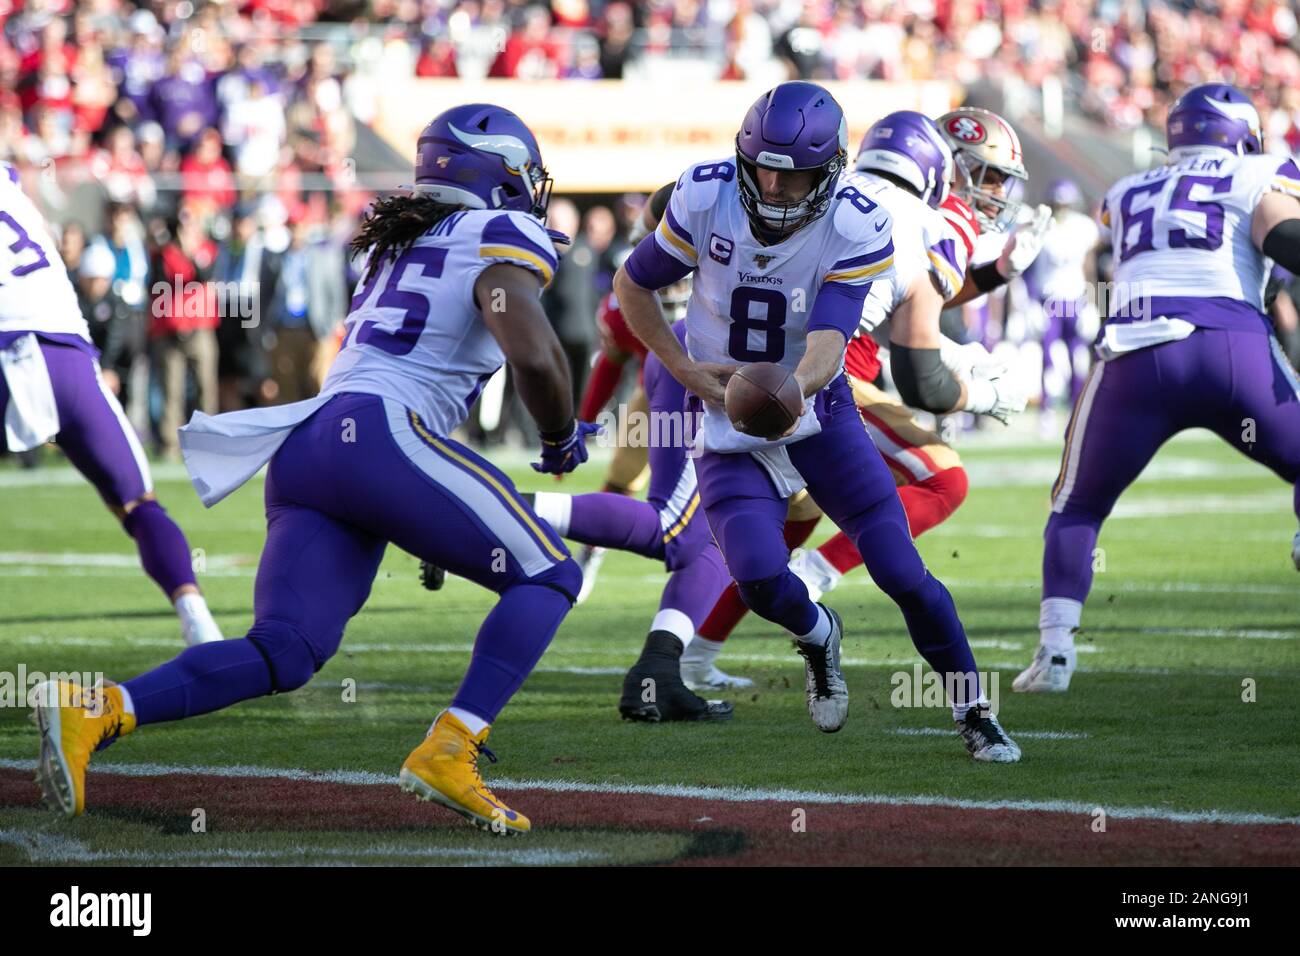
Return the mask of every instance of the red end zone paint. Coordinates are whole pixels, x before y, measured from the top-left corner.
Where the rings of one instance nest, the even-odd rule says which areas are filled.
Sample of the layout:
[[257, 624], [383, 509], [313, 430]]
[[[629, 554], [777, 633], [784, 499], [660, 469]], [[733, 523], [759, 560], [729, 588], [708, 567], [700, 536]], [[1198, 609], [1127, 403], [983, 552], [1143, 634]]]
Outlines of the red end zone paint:
[[[1300, 827], [1281, 825], [1240, 825], [1109, 819], [1106, 833], [1093, 833], [1091, 815], [1039, 811], [962, 809], [943, 807], [814, 804], [802, 807], [775, 801], [738, 802], [681, 797], [502, 789], [502, 794], [532, 819], [535, 829], [668, 831], [699, 835], [677, 865], [884, 865], [951, 864], [955, 848], [966, 865], [1064, 864], [1069, 865], [1300, 865]], [[230, 832], [340, 830], [371, 832], [419, 827], [445, 830], [469, 826], [449, 812], [418, 802], [394, 787], [224, 776], [142, 777], [91, 774], [88, 789], [88, 813], [157, 820], [161, 828], [172, 820], [188, 824], [192, 807], [203, 805], [212, 828]], [[38, 806], [37, 790], [28, 773], [0, 769], [0, 807]], [[804, 810], [804, 832], [794, 832], [795, 809]]]

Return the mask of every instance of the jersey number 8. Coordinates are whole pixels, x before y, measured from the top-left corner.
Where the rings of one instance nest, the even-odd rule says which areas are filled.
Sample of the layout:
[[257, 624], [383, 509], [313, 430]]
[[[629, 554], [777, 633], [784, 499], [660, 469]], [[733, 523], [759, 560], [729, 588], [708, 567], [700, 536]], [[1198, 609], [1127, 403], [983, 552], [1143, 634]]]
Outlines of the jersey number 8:
[[[741, 362], [779, 362], [785, 353], [785, 331], [783, 327], [786, 319], [787, 307], [784, 295], [775, 289], [740, 286], [733, 290], [729, 314], [732, 321], [728, 343], [728, 355]], [[763, 345], [758, 348], [751, 348], [751, 333], [762, 333]], [[753, 315], [754, 305], [761, 308], [761, 315]]]

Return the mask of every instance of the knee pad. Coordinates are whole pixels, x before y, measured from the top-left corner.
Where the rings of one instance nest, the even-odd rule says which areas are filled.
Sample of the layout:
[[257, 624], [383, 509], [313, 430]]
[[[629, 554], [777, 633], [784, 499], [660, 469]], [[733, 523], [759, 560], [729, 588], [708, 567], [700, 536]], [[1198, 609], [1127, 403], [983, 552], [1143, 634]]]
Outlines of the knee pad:
[[788, 590], [785, 579], [788, 573], [783, 571], [782, 573], [759, 581], [737, 582], [739, 594], [746, 606], [763, 616], [767, 616], [781, 602], [788, 597]]
[[282, 621], [262, 620], [254, 623], [246, 637], [263, 656], [270, 672], [273, 693], [281, 693], [295, 690], [308, 682], [324, 662], [317, 660], [315, 651], [305, 635], [295, 626]]
[[670, 573], [692, 564], [711, 543], [712, 539], [703, 515], [697, 515], [683, 531], [664, 545], [664, 560], [666, 570]]
[[138, 502], [124, 517], [122, 522], [125, 530], [133, 538], [138, 537], [141, 529], [159, 518], [168, 518], [166, 511], [157, 500], [149, 497]]
[[547, 586], [559, 591], [575, 602], [582, 587], [583, 579], [582, 570], [570, 556], [562, 562], [556, 564], [544, 572], [531, 578], [522, 578], [517, 582]]
[[[922, 612], [934, 602], [945, 600], [946, 589], [942, 584], [927, 571], [918, 581], [909, 582], [909, 586], [888, 592], [888, 596], [893, 600], [905, 616]], [[952, 601], [949, 595], [947, 601]]]

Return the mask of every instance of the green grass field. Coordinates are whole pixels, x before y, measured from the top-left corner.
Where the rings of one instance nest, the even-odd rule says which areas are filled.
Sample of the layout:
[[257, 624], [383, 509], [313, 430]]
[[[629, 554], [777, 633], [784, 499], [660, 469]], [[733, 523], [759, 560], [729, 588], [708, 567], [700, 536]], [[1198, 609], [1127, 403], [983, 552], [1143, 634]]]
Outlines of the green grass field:
[[[1048, 827], [1035, 861], [1053, 862], [1051, 826], [1074, 827], [1068, 837], [1086, 847], [1090, 808], [1168, 828], [1223, 822], [1203, 833], [1272, 833], [1274, 861], [1300, 863], [1300, 746], [1293, 689], [1300, 674], [1299, 580], [1287, 554], [1295, 527], [1290, 489], [1264, 469], [1202, 435], [1172, 442], [1122, 501], [1100, 540], [1099, 570], [1080, 639], [1080, 670], [1067, 696], [1015, 696], [1009, 686], [1036, 646], [1041, 535], [1060, 449], [1035, 442], [961, 445], [973, 488], [958, 514], [918, 542], [930, 569], [952, 589], [982, 670], [998, 673], [1002, 721], [1025, 751], [1019, 766], [978, 766], [966, 756], [945, 709], [891, 707], [891, 676], [919, 662], [894, 607], [857, 571], [829, 600], [843, 614], [851, 709], [848, 727], [832, 737], [818, 734], [804, 711], [801, 663], [777, 629], [751, 616], [728, 645], [720, 664], [757, 680], [756, 690], [735, 695], [736, 717], [727, 725], [653, 726], [622, 723], [616, 709], [621, 672], [634, 659], [657, 603], [663, 569], [633, 555], [610, 555], [593, 598], [570, 615], [537, 670], [494, 727], [492, 746], [502, 761], [484, 772], [534, 818], [535, 833], [504, 844], [400, 793], [387, 782], [455, 689], [491, 595], [454, 578], [437, 594], [419, 588], [416, 559], [390, 548], [366, 609], [350, 624], [341, 651], [305, 689], [175, 725], [146, 728], [95, 759], [86, 817], [69, 822], [38, 809], [29, 770], [38, 742], [25, 708], [0, 709], [0, 863], [171, 862], [628, 863], [723, 857], [761, 843], [771, 850], [760, 862], [780, 862], [791, 842], [753, 836], [764, 827], [790, 831], [791, 807], [819, 807], [807, 826], [836, 832], [837, 861], [907, 862], [906, 842], [882, 858], [883, 830], [859, 847], [853, 813], [885, 826], [894, 810], [924, 796], [934, 815], [888, 825], [896, 842], [912, 824], [939, 843], [963, 839], [953, 827], [1006, 802]], [[180, 650], [175, 617], [135, 561], [134, 548], [88, 486], [51, 454], [47, 467], [31, 473], [0, 465], [0, 670], [97, 672], [121, 681]], [[239, 636], [250, 623], [253, 575], [264, 536], [260, 479], [207, 512], [175, 466], [160, 469], [157, 493], [207, 562], [199, 580], [227, 636]], [[1141, 858], [1157, 862], [1211, 862], [1210, 843], [1174, 833]], [[777, 822], [711, 826], [697, 808], [763, 806]], [[604, 470], [598, 459], [564, 482], [574, 492], [594, 489]], [[503, 461], [524, 490], [554, 487], [515, 459]], [[207, 832], [196, 834], [192, 822], [201, 807]]]

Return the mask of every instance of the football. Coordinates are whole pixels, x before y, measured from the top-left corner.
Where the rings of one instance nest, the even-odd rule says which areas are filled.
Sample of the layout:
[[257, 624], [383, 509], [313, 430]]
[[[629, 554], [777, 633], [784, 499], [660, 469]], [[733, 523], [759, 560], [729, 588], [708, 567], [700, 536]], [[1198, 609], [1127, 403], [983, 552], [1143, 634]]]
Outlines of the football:
[[725, 394], [725, 410], [734, 427], [743, 434], [770, 439], [779, 437], [797, 420], [803, 407], [802, 391], [792, 371], [772, 363], [756, 363], [743, 367], [729, 379]]

